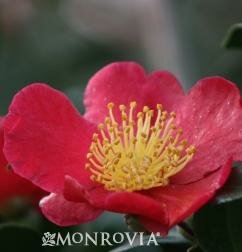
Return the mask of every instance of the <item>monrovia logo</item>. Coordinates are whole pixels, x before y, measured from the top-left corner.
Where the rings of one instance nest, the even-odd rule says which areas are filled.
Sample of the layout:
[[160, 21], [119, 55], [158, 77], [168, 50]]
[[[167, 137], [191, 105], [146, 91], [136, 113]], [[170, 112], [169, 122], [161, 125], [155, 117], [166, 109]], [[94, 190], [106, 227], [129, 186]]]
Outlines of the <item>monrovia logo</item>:
[[111, 234], [107, 232], [94, 232], [90, 234], [86, 232], [84, 233], [76, 232], [72, 234], [69, 232], [65, 234], [65, 235], [59, 232], [55, 233], [45, 232], [42, 238], [42, 246], [65, 246], [65, 245], [69, 246], [77, 244], [82, 244], [85, 246], [112, 246], [116, 244], [120, 244], [126, 242], [128, 242], [130, 246], [137, 243], [141, 246], [148, 246], [153, 245], [157, 246], [159, 245], [156, 238], [160, 236], [160, 233], [152, 233], [146, 236], [144, 232], [136, 232], [132, 233], [128, 232], [123, 232], [125, 233], [118, 232]]
[[45, 232], [42, 238], [42, 246], [55, 246], [55, 240], [54, 240], [56, 236], [56, 233], [51, 234], [50, 232], [46, 232], [46, 234]]

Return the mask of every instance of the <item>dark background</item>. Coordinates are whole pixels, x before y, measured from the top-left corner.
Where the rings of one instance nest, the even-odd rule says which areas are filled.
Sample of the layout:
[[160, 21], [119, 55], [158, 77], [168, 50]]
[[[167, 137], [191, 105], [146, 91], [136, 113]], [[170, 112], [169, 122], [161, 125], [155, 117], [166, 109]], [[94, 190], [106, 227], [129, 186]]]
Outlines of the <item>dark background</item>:
[[22, 87], [32, 82], [45, 82], [67, 93], [80, 108], [81, 93], [91, 75], [109, 62], [124, 60], [132, 60], [140, 62], [149, 71], [156, 69], [167, 69], [173, 72], [181, 81], [184, 87], [189, 87], [202, 77], [210, 75], [221, 75], [235, 82], [239, 85], [242, 84], [242, 52], [235, 50], [227, 50], [221, 47], [221, 43], [229, 27], [233, 24], [240, 21], [242, 16], [242, 1], [208, 0], [125, 0], [121, 1], [105, 0], [49, 0], [0, 0], [0, 114], [5, 114], [13, 95]]

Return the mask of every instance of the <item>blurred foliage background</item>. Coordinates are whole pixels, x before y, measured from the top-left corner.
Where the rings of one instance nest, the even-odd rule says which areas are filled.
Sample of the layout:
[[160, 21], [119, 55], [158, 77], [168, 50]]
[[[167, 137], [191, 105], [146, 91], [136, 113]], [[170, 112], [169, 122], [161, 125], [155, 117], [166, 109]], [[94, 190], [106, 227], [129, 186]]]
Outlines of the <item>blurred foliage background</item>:
[[[113, 61], [129, 60], [138, 61], [149, 71], [157, 69], [168, 69], [178, 77], [186, 89], [190, 87], [200, 78], [211, 75], [221, 75], [242, 86], [242, 51], [225, 49], [221, 45], [225, 35], [230, 26], [240, 21], [242, 17], [242, 0], [231, 1], [221, 0], [121, 0], [48, 0], [0, 0], [0, 114], [4, 115], [14, 94], [25, 85], [35, 82], [45, 82], [65, 92], [73, 101], [78, 108], [83, 111], [81, 100], [83, 91], [88, 80], [98, 69]], [[41, 232], [60, 230], [65, 231], [70, 229], [61, 229], [45, 220], [37, 211], [29, 210], [17, 216], [2, 216], [1, 221], [15, 221], [31, 227]], [[112, 232], [127, 230], [122, 217], [118, 215], [105, 214], [102, 218], [93, 223], [73, 228], [80, 231], [108, 231]], [[96, 251], [98, 248], [73, 248], [61, 248], [61, 251]], [[150, 248], [150, 251], [161, 251], [156, 248]], [[104, 247], [98, 251], [107, 251]]]
[[66, 92], [80, 108], [81, 93], [89, 77], [100, 68], [110, 62], [122, 60], [135, 60], [144, 65], [148, 71], [163, 68], [172, 71], [181, 81], [185, 87], [189, 87], [200, 78], [209, 75], [221, 75], [230, 79], [240, 85], [242, 81], [241, 67], [242, 63], [242, 52], [235, 50], [227, 50], [221, 47], [221, 43], [228, 28], [241, 19], [242, 0], [229, 1], [223, 0], [135, 0], [131, 1], [127, 0], [68, 0], [0, 0], [0, 113], [4, 115], [14, 93], [27, 84], [34, 82], [46, 82], [57, 88]]

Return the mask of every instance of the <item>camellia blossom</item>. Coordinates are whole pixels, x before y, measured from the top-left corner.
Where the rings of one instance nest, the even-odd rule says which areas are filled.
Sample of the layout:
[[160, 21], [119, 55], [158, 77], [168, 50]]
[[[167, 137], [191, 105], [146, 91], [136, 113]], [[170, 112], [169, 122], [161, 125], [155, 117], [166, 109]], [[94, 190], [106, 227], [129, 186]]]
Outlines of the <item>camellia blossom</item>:
[[13, 172], [9, 166], [8, 168], [8, 163], [3, 153], [4, 137], [4, 131], [3, 129], [4, 117], [0, 118], [0, 207], [4, 207], [5, 203], [14, 198], [19, 197], [24, 198], [28, 201], [32, 203], [36, 204], [36, 201], [40, 200], [46, 193], [45, 193], [38, 187], [34, 185], [29, 181], [24, 178], [21, 177]]
[[225, 182], [230, 173], [232, 160], [242, 160], [242, 114], [240, 93], [236, 85], [220, 77], [211, 77], [200, 80], [188, 93], [184, 93], [177, 79], [168, 71], [156, 71], [147, 75], [141, 66], [132, 62], [122, 62], [108, 65], [95, 74], [88, 83], [85, 93], [84, 104], [87, 110], [83, 116], [76, 110], [65, 95], [47, 85], [39, 83], [27, 86], [16, 95], [9, 109], [5, 124], [5, 153], [14, 171], [52, 194], [41, 200], [40, 205], [47, 218], [56, 224], [65, 226], [87, 222], [96, 219], [104, 210], [135, 215], [147, 230], [165, 233], [173, 226], [188, 217], [206, 203]]

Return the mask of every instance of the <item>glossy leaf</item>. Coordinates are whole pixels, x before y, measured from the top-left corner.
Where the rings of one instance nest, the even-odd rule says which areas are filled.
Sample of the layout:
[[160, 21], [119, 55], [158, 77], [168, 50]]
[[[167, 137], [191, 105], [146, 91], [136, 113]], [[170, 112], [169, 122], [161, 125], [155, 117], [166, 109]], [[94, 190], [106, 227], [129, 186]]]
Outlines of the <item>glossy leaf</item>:
[[0, 251], [37, 251], [35, 252], [41, 251], [45, 251], [41, 247], [41, 239], [38, 233], [32, 229], [22, 225], [14, 224], [4, 224], [0, 226]]
[[239, 168], [235, 167], [237, 168], [233, 168], [230, 176], [224, 187], [219, 191], [214, 200], [214, 203], [218, 204], [232, 202], [232, 201], [242, 199], [242, 168]]
[[199, 246], [198, 245], [194, 245], [188, 249], [187, 252], [203, 252]]
[[226, 35], [222, 43], [222, 46], [229, 49], [242, 49], [242, 23], [237, 23], [239, 24], [233, 24], [235, 25], [231, 26]]
[[242, 204], [242, 200], [237, 200], [232, 202], [224, 204], [209, 204], [203, 208], [198, 212], [194, 215], [193, 222], [194, 232], [199, 244], [204, 251], [209, 252], [242, 252], [242, 239], [241, 241], [242, 233], [242, 221], [241, 214]]

